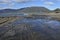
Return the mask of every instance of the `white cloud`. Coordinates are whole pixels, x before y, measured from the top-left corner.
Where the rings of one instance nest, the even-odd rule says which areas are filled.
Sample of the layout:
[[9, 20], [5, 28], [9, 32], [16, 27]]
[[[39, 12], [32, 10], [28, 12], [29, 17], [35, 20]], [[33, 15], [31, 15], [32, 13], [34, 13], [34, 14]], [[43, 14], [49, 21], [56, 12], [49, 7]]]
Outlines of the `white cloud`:
[[5, 3], [3, 4], [8, 3], [13, 2], [10, 0], [1, 0], [0, 3]]
[[45, 5], [49, 6], [54, 5], [56, 0], [41, 0]]
[[43, 3], [50, 6], [54, 4], [54, 2], [45, 2]]
[[33, 0], [0, 0], [0, 3], [6, 3], [17, 2], [22, 2], [20, 3], [31, 1]]
[[15, 2], [27, 2], [31, 0], [29, 0], [12, 0]]
[[[56, 3], [57, 2], [59, 2], [60, 0], [0, 0], [0, 4], [4, 5], [2, 4], [7, 4], [9, 8], [13, 7], [15, 4], [16, 3], [23, 3], [26, 4], [24, 3], [29, 2], [34, 1], [32, 2], [40, 1], [44, 3], [44, 5], [50, 6]], [[15, 2], [15, 3], [14, 4], [14, 2]], [[0, 5], [0, 6], [1, 6], [2, 5]]]
[[13, 7], [15, 4], [16, 3], [23, 3], [28, 2], [33, 0], [0, 0], [0, 4], [3, 4], [1, 5], [6, 4], [7, 4], [9, 8]]

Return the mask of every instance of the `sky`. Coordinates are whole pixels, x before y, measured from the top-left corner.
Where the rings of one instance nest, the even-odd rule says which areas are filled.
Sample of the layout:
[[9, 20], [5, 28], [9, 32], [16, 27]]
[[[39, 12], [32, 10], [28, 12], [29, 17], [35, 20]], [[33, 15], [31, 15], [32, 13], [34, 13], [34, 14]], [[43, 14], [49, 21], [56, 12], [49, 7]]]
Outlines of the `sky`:
[[36, 6], [45, 7], [51, 10], [53, 10], [57, 8], [60, 8], [60, 0], [0, 0], [0, 9], [19, 9], [25, 7]]

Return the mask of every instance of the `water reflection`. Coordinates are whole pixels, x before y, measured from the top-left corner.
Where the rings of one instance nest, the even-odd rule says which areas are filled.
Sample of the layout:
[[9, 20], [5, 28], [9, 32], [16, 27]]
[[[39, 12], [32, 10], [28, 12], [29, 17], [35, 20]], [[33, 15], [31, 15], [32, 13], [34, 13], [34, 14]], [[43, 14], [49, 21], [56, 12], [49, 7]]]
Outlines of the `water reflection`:
[[[26, 19], [26, 18], [21, 20], [18, 20], [14, 22], [17, 25], [17, 24], [24, 24], [28, 26], [25, 28], [23, 26], [19, 26], [24, 28], [21, 28], [21, 31], [23, 29], [24, 30], [24, 29], [28, 31], [28, 34], [30, 34], [32, 32], [38, 33], [36, 34], [37, 38], [41, 38], [38, 36], [39, 35], [41, 34], [41, 36], [42, 38], [49, 39], [49, 40], [57, 40], [59, 36], [60, 37], [60, 22], [55, 20], [47, 20], [47, 19]], [[29, 25], [32, 25], [29, 27]], [[32, 35], [34, 35], [33, 33]], [[30, 32], [30, 31], [32, 31]], [[29, 27], [29, 28], [28, 27]], [[27, 34], [26, 34], [27, 35]], [[46, 37], [46, 38], [45, 37]], [[50, 38], [50, 39], [49, 38]]]
[[54, 29], [60, 29], [60, 22], [55, 20], [51, 20], [43, 19], [28, 19], [24, 18], [26, 19], [21, 19], [23, 20], [19, 19], [12, 23], [15, 25], [16, 23], [16, 25], [19, 24], [23, 23], [32, 24], [32, 26], [37, 26], [35, 27], [40, 26], [42, 27], [43, 25], [45, 28], [45, 25], [50, 27]]
[[[13, 27], [13, 31], [11, 32], [13, 34], [14, 29], [15, 30], [15, 33], [14, 33], [15, 35], [14, 36], [13, 39], [17, 39], [17, 38], [22, 40], [24, 38], [25, 38], [25, 40], [30, 40], [31, 39], [31, 40], [35, 40], [36, 39], [36, 40], [38, 39], [39, 40], [41, 39], [41, 40], [48, 40], [49, 39], [49, 40], [57, 40], [57, 39], [60, 39], [59, 37], [60, 37], [60, 22], [55, 20], [49, 20], [49, 19], [27, 19], [28, 18], [20, 19], [21, 18], [17, 19], [17, 20], [11, 23], [11, 22], [9, 27], [11, 27], [12, 26]], [[5, 35], [9, 34], [10, 37], [10, 34], [8, 33], [9, 31]], [[6, 27], [8, 24], [6, 24]], [[16, 38], [14, 38], [15, 36]], [[20, 38], [20, 37], [22, 37]], [[26, 37], [28, 37], [26, 38]], [[32, 37], [34, 37], [32, 38]], [[13, 25], [13, 26], [12, 25]], [[4, 31], [4, 30], [3, 30]], [[16, 33], [16, 34], [15, 34]], [[22, 38], [22, 39], [21, 38]]]

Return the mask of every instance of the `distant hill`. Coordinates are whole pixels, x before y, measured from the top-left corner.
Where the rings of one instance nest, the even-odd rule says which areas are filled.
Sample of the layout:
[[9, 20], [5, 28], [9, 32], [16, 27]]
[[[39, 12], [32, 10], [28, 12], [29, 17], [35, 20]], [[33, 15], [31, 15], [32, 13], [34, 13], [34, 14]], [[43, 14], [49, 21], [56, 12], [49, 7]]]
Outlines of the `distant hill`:
[[44, 12], [50, 12], [50, 10], [44, 7], [28, 7], [19, 9], [20, 11], [21, 12], [28, 13], [35, 12], [39, 13]]
[[19, 13], [23, 12], [24, 13], [32, 13], [30, 12], [34, 13], [32, 12], [40, 13], [45, 12], [43, 13], [48, 12], [50, 12], [50, 10], [44, 7], [25, 7], [27, 8], [16, 9], [18, 10], [14, 9], [8, 9], [0, 10], [0, 13], [17, 13], [15, 12]]
[[57, 8], [53, 11], [60, 11], [60, 8]]
[[7, 13], [16, 12], [18, 10], [12, 9], [2, 9], [4, 10], [0, 10], [0, 13]]
[[53, 11], [57, 12], [55, 11], [60, 12], [60, 9], [58, 8]]
[[55, 10], [51, 10], [53, 11], [51, 12], [60, 13], [60, 8], [56, 8]]

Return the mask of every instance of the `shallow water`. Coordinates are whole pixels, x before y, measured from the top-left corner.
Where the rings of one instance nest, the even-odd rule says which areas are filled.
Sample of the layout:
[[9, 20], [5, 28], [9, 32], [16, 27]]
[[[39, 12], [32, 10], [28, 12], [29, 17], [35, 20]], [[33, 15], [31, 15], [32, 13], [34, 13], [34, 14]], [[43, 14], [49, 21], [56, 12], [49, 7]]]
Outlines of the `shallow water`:
[[17, 13], [3, 13], [1, 14], [0, 15], [0, 16], [4, 17], [13, 16], [25, 16], [29, 14]]
[[[11, 27], [12, 26], [13, 28], [16, 27], [15, 30], [17, 30], [17, 32], [20, 32], [21, 33], [21, 30], [25, 30], [28, 31], [28, 34], [30, 34], [31, 32], [36, 32], [36, 33], [39, 33], [35, 35], [40, 35], [41, 34], [41, 36], [45, 37], [43, 35], [45, 35], [46, 38], [48, 38], [49, 37], [50, 38], [51, 37], [52, 40], [53, 40], [52, 38], [54, 38], [54, 40], [56, 39], [57, 40], [57, 39], [60, 39], [60, 21], [56, 21], [56, 20], [49, 20], [49, 19], [27, 19], [27, 18], [21, 19], [19, 18], [19, 19], [17, 19], [16, 21], [12, 22], [2, 26], [5, 26], [1, 29], [1, 31], [4, 31], [7, 30], [8, 27]], [[24, 26], [23, 26], [25, 24], [28, 26], [25, 29]], [[30, 24], [31, 25], [30, 28], [28, 28]], [[4, 28], [4, 27], [8, 26], [7, 28]], [[19, 27], [18, 25], [20, 25]], [[23, 24], [23, 25], [20, 24]], [[32, 31], [30, 32], [30, 31]], [[12, 26], [13, 25], [13, 26]], [[31, 29], [30, 28], [31, 28]], [[30, 29], [30, 30], [29, 30]], [[27, 34], [26, 35], [27, 35]]]
[[53, 20], [45, 19], [29, 19], [26, 18], [22, 19], [17, 19], [16, 21], [3, 25], [4, 27], [9, 25], [10, 23], [10, 26], [15, 25], [13, 26], [18, 26], [20, 24], [24, 24], [24, 23], [28, 25], [32, 25], [30, 26], [33, 27], [37, 29], [41, 28], [45, 29], [47, 26], [48, 30], [50, 28], [56, 30], [60, 30], [60, 21]]
[[56, 29], [60, 27], [60, 21], [53, 20], [43, 19], [25, 19], [27, 18], [21, 20], [21, 18], [19, 21], [19, 19], [14, 22], [13, 24], [16, 23], [16, 25], [22, 23], [26, 23], [34, 25], [35, 23], [36, 27], [38, 25], [47, 25], [51, 27]]

